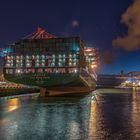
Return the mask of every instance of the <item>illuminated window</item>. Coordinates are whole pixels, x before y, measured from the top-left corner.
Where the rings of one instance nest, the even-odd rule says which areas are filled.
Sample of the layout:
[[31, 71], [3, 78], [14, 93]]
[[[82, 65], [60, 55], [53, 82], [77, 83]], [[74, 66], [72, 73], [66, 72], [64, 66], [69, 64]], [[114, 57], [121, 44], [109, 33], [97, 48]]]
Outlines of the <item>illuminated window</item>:
[[40, 66], [39, 63], [36, 63], [35, 66], [38, 67]]
[[73, 54], [74, 59], [76, 56], [76, 54]]
[[36, 58], [39, 59], [39, 55], [36, 55]]
[[51, 63], [51, 66], [54, 67], [55, 65], [55, 63]]
[[35, 57], [36, 56], [32, 55], [32, 59], [35, 59]]
[[45, 59], [40, 60], [43, 62], [45, 62]]
[[36, 59], [36, 62], [39, 63], [39, 59]]
[[45, 57], [46, 56], [42, 55], [42, 59], [45, 59]]
[[35, 73], [35, 69], [28, 69], [28, 73]]
[[73, 57], [71, 56], [73, 55], [69, 54], [69, 58]]
[[9, 70], [7, 68], [6, 70], [6, 74], [9, 74]]
[[55, 62], [55, 59], [52, 59], [53, 62]]
[[6, 67], [10, 67], [10, 63], [9, 65], [7, 62]]
[[73, 63], [73, 66], [76, 66], [76, 63]]
[[62, 63], [59, 62], [58, 65], [60, 68], [62, 65]]
[[67, 55], [63, 54], [63, 58], [67, 57], [65, 56]]
[[18, 74], [19, 74], [23, 73], [22, 69], [16, 69], [15, 73]]
[[53, 73], [58, 73], [58, 71], [55, 67], [55, 69], [53, 69]]
[[16, 55], [16, 59], [19, 59], [21, 57], [17, 56]]
[[23, 58], [22, 54], [20, 58], [23, 59]]
[[40, 68], [36, 71], [39, 73], [43, 73], [43, 69], [41, 68]]
[[73, 63], [69, 62], [69, 66], [72, 66], [72, 64]]
[[60, 53], [58, 56], [60, 59], [62, 57]]
[[35, 73], [35, 69], [31, 69], [31, 72], [34, 73]]
[[48, 68], [44, 70], [46, 71], [44, 72], [51, 73], [52, 73], [52, 69]]
[[26, 59], [27, 59], [31, 58], [27, 55], [26, 54]]
[[45, 65], [45, 63], [42, 63], [43, 68]]
[[9, 74], [13, 74], [13, 69], [9, 69]]
[[26, 63], [26, 67], [31, 67], [31, 64], [30, 63]]
[[55, 55], [53, 53], [52, 57], [55, 58]]
[[60, 73], [65, 73], [66, 72], [65, 68], [59, 68], [58, 71]]

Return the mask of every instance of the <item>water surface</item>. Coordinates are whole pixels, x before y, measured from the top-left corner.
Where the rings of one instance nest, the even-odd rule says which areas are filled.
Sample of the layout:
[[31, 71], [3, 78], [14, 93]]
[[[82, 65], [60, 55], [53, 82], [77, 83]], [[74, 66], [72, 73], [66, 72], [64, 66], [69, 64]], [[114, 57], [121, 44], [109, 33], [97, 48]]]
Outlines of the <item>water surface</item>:
[[27, 97], [24, 98], [22, 97], [8, 100], [0, 101], [0, 140], [140, 140], [140, 92], [124, 93], [113, 93], [113, 89], [111, 93], [102, 93], [102, 90], [99, 91], [95, 91], [96, 95], [96, 99], [91, 95], [81, 98], [82, 97], [70, 98], [48, 98], [44, 100], [40, 100], [36, 98], [32, 99]]

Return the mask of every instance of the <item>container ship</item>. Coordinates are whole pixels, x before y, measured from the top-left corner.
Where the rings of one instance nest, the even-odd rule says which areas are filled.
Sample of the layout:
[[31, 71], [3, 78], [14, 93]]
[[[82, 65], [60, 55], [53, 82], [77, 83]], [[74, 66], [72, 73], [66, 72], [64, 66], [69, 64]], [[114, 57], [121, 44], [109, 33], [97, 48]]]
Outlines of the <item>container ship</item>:
[[67, 95], [65, 94], [87, 93], [95, 89], [96, 85], [97, 76], [96, 71], [98, 60], [98, 48], [88, 48], [80, 38], [81, 37], [57, 37], [53, 35], [48, 33], [42, 28], [38, 28], [35, 32], [19, 40], [13, 44], [9, 45], [11, 52], [7, 53], [4, 59], [4, 66], [3, 70], [4, 76], [8, 81], [27, 85], [36, 86], [40, 87], [40, 88], [45, 95], [58, 95], [62, 94]]

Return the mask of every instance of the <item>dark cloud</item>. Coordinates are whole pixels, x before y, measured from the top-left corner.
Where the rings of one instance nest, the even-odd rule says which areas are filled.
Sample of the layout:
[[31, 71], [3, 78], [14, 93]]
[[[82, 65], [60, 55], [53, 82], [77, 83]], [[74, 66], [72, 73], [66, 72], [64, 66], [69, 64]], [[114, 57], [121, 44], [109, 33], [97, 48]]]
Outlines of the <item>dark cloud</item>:
[[140, 49], [140, 0], [134, 0], [134, 3], [130, 6], [128, 8], [124, 14], [122, 14], [122, 16], [121, 23], [125, 24], [128, 28], [128, 33], [127, 35], [122, 37], [118, 37], [112, 41], [113, 46], [119, 47], [125, 49], [123, 50], [131, 51], [135, 50]]
[[102, 64], [113, 64], [113, 63], [116, 59], [118, 55], [117, 53], [107, 50], [103, 50], [105, 51], [100, 52], [100, 60]]

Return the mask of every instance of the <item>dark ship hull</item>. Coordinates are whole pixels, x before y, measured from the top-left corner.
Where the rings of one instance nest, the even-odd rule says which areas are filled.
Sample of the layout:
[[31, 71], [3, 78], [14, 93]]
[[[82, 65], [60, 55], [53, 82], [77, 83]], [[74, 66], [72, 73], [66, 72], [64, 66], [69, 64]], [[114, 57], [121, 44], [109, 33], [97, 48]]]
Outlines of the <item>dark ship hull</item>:
[[14, 75], [6, 74], [4, 75], [7, 80], [10, 81], [17, 83], [25, 84], [27, 85], [36, 86], [46, 89], [46, 96], [47, 94], [51, 96], [54, 95], [58, 96], [59, 95], [66, 95], [64, 94], [70, 95], [78, 93], [80, 93], [77, 95], [82, 94], [88, 93], [91, 91], [95, 90], [96, 86], [96, 81], [91, 75], [87, 73], [85, 77], [84, 75], [78, 73], [74, 73], [70, 74], [66, 73], [61, 74], [55, 73], [51, 74], [45, 73], [41, 73], [43, 74], [23, 74], [25, 75], [19, 74], [20, 75], [16, 74]]

